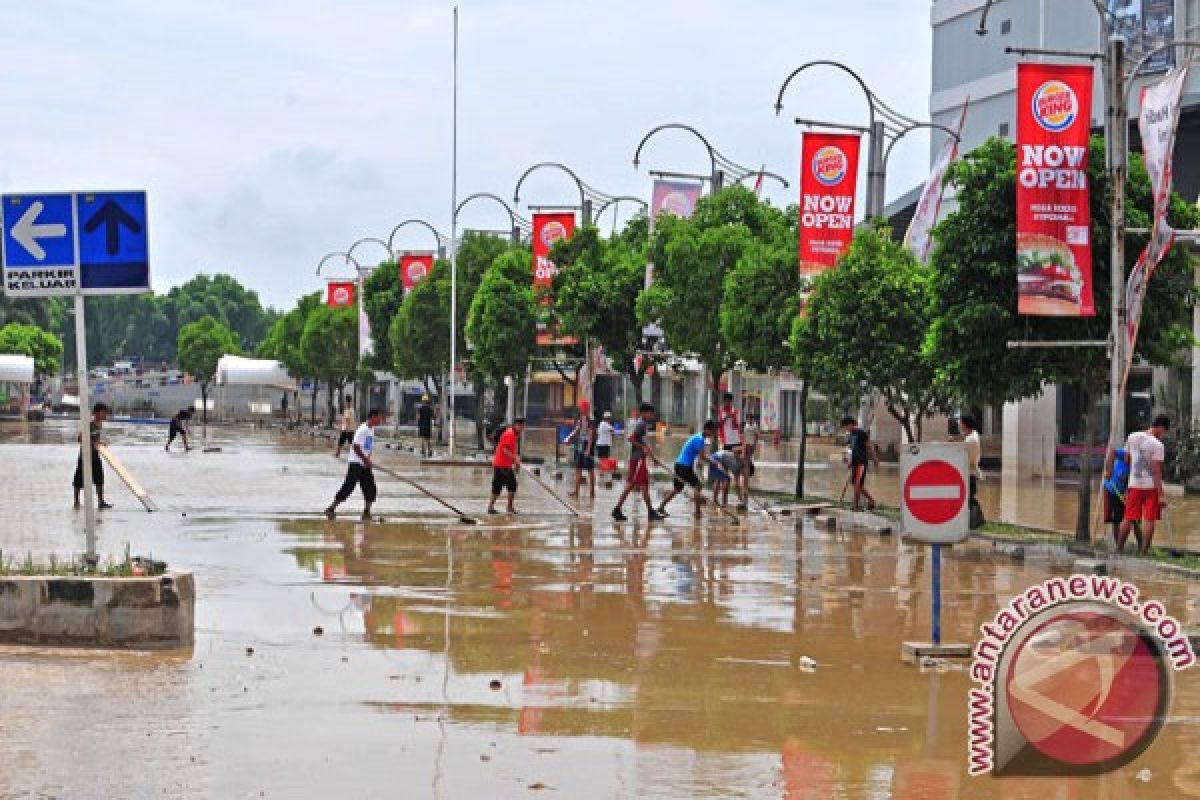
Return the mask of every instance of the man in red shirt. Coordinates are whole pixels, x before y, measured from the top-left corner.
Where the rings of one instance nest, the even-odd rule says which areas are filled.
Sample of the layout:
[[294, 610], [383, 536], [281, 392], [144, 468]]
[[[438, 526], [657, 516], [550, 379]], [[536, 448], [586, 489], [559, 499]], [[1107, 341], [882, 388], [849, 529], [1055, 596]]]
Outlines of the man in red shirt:
[[518, 485], [515, 471], [521, 467], [519, 452], [519, 438], [525, 428], [525, 420], [517, 417], [512, 425], [504, 430], [499, 439], [493, 457], [493, 475], [490, 501], [487, 510], [487, 514], [496, 514], [495, 504], [502, 491], [508, 489], [507, 512], [511, 514], [517, 514], [514, 503]]

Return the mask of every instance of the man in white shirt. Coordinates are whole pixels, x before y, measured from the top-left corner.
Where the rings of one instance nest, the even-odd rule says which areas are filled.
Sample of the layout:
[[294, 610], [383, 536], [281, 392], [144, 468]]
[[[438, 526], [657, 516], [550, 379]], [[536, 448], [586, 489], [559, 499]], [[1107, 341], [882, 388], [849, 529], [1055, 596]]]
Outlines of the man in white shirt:
[[1163, 482], [1163, 469], [1165, 458], [1165, 447], [1161, 441], [1169, 429], [1171, 421], [1165, 416], [1157, 416], [1148, 430], [1133, 433], [1128, 437], [1125, 447], [1129, 476], [1125, 515], [1118, 532], [1116, 545], [1118, 553], [1122, 553], [1133, 523], [1142, 522], [1143, 536], [1137, 551], [1143, 555], [1148, 554], [1151, 546], [1156, 524], [1166, 503]]
[[340, 449], [345, 444], [351, 444], [354, 438], [356, 427], [356, 420], [353, 408], [352, 396], [346, 394], [341, 417], [341, 425], [339, 435], [335, 449], [335, 458], [340, 457]]
[[377, 493], [373, 470], [372, 456], [374, 447], [374, 429], [382, 419], [383, 412], [373, 408], [369, 413], [367, 419], [354, 433], [348, 458], [348, 466], [346, 476], [332, 503], [323, 511], [329, 520], [335, 519], [337, 506], [350, 497], [356, 487], [361, 488], [364, 500], [363, 521], [369, 521], [371, 507], [376, 498]]
[[960, 428], [964, 436], [963, 441], [966, 446], [968, 464], [969, 490], [970, 528], [976, 528], [981, 527], [984, 521], [982, 510], [977, 498], [978, 482], [981, 475], [980, 465], [981, 455], [981, 441], [978, 433], [975, 418], [971, 415], [963, 415], [960, 420]]
[[596, 457], [599, 459], [607, 459], [611, 457], [611, 450], [613, 443], [614, 431], [614, 427], [612, 423], [613, 417], [611, 411], [605, 411], [597, 428], [596, 449]]

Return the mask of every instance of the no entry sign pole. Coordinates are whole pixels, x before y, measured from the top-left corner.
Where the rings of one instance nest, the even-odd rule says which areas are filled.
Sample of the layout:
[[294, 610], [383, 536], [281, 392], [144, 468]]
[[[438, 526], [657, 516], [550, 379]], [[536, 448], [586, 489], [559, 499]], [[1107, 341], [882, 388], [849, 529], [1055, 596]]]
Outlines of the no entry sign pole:
[[941, 544], [932, 544], [931, 589], [931, 617], [932, 623], [931, 640], [934, 646], [941, 645]]
[[901, 455], [901, 480], [902, 528], [907, 540], [931, 545], [931, 636], [929, 642], [905, 642], [902, 651], [905, 658], [912, 660], [926, 655], [968, 657], [971, 649], [965, 645], [947, 645], [942, 643], [942, 546], [962, 541], [968, 534], [969, 513], [966, 448], [956, 443], [918, 443], [907, 446]]

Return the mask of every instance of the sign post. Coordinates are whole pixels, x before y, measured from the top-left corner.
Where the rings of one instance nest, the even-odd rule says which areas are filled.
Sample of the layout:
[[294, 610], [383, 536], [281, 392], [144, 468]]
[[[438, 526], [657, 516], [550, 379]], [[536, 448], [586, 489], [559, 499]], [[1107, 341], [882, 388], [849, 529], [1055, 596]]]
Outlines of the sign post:
[[77, 373], [80, 416], [81, 473], [85, 498], [86, 561], [93, 566], [97, 563], [95, 523], [96, 513], [92, 466], [91, 413], [88, 381], [85, 299], [86, 295], [137, 294], [150, 291], [146, 202], [145, 192], [137, 191], [46, 193], [25, 195], [9, 194], [0, 196], [0, 254], [5, 296], [18, 298], [59, 296], [74, 298]]
[[908, 540], [931, 545], [931, 642], [905, 642], [901, 651], [906, 660], [915, 660], [923, 656], [970, 657], [970, 648], [966, 645], [943, 644], [941, 626], [941, 547], [963, 541], [969, 533], [969, 487], [966, 450], [960, 443], [916, 443], [906, 447], [901, 456], [901, 477], [902, 533]]

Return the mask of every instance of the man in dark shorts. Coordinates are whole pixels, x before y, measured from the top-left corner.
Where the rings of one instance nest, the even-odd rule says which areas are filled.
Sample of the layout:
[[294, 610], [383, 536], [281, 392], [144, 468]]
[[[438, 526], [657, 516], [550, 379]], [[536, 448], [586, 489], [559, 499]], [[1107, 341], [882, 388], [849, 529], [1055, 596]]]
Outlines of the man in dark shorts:
[[868, 511], [874, 509], [876, 504], [875, 500], [865, 487], [865, 482], [869, 460], [879, 469], [878, 450], [870, 440], [869, 434], [859, 426], [857, 420], [847, 415], [841, 422], [843, 430], [847, 433], [850, 455], [849, 460], [850, 480], [853, 484], [854, 492], [852, 510], [860, 510], [862, 498], [866, 499]]
[[665, 495], [659, 504], [658, 513], [664, 517], [668, 516], [666, 506], [687, 487], [692, 488], [696, 515], [699, 516], [704, 500], [699, 476], [696, 470], [696, 461], [702, 461], [708, 464], [712, 463], [707, 453], [707, 440], [716, 435], [717, 425], [713, 420], [705, 421], [702, 432], [692, 435], [681, 448], [674, 466], [674, 480], [672, 490]]
[[653, 421], [655, 410], [652, 403], [642, 403], [639, 410], [639, 418], [633, 425], [627, 437], [631, 448], [628, 466], [627, 482], [612, 513], [613, 520], [623, 521], [627, 519], [622, 509], [623, 504], [627, 498], [635, 489], [641, 492], [649, 521], [657, 521], [663, 518], [653, 507], [649, 489], [649, 466], [647, 461], [651, 460], [662, 465], [646, 441], [649, 424]]
[[432, 457], [433, 453], [432, 442], [432, 433], [434, 412], [429, 395], [422, 395], [420, 404], [417, 409], [417, 424], [418, 434], [421, 444], [421, 453], [423, 457]]
[[[105, 510], [113, 507], [105, 501], [104, 488], [104, 475], [102, 459], [97, 449], [97, 445], [102, 444], [101, 431], [109, 412], [108, 406], [101, 401], [93, 405], [92, 419], [90, 426], [92, 483], [95, 488], [98, 509]], [[83, 453], [81, 447], [73, 478], [74, 500], [74, 508], [78, 510], [81, 506], [81, 494], [84, 488], [83, 467]]]
[[[1114, 540], [1118, 537], [1120, 524], [1124, 519], [1126, 508], [1126, 499], [1129, 477], [1129, 472], [1127, 451], [1122, 447], [1108, 453], [1105, 467], [1103, 484], [1105, 492], [1105, 521], [1111, 524]], [[1140, 524], [1136, 524], [1132, 527], [1139, 549], [1142, 542], [1142, 534]]]
[[525, 419], [518, 418], [501, 433], [493, 457], [493, 475], [490, 500], [487, 510], [487, 514], [496, 514], [495, 504], [502, 491], [508, 490], [507, 511], [510, 514], [518, 514], [514, 504], [518, 486], [516, 471], [521, 465], [519, 450], [519, 438], [525, 428]]
[[378, 409], [371, 409], [365, 422], [361, 424], [352, 436], [346, 476], [332, 503], [325, 510], [325, 515], [331, 520], [335, 518], [337, 506], [350, 497], [356, 487], [360, 487], [364, 500], [362, 518], [365, 522], [370, 519], [370, 511], [378, 493], [373, 472], [374, 429], [382, 419], [384, 413]]
[[172, 443], [177, 437], [181, 437], [186, 451], [190, 450], [188, 439], [187, 422], [191, 419], [192, 413], [189, 409], [182, 409], [170, 419], [168, 440], [164, 449], [169, 452]]

